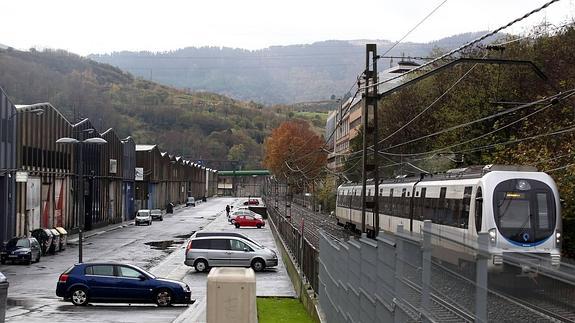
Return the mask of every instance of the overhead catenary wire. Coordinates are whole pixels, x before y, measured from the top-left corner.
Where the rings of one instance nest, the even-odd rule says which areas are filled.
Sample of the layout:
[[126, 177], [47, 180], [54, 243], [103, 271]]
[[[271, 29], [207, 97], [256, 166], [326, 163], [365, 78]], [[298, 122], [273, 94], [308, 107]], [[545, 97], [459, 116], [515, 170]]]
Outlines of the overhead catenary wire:
[[[402, 146], [441, 134], [468, 126], [505, 115], [540, 104], [547, 101], [551, 102], [547, 106], [536, 111], [537, 113], [538, 111], [554, 104], [554, 99], [563, 100], [572, 96], [575, 95], [575, 88], [567, 91], [556, 94], [552, 96], [548, 97], [515, 107], [498, 112], [494, 114], [456, 125], [433, 133], [416, 138], [391, 146], [379, 151], [380, 154], [384, 154], [392, 156], [415, 156], [428, 154], [447, 149], [451, 147], [459, 145], [464, 143], [458, 143], [454, 145], [437, 149], [431, 151], [414, 153], [405, 153], [407, 154], [386, 152], [384, 151]], [[498, 131], [503, 129], [503, 127], [496, 129]], [[520, 118], [520, 120], [524, 119], [528, 116]], [[465, 142], [468, 143], [476, 139]], [[488, 134], [494, 133], [496, 131], [493, 131]], [[484, 133], [481, 137], [485, 137]], [[559, 96], [564, 95], [564, 98]], [[506, 125], [505, 128], [511, 125]], [[527, 115], [529, 116], [534, 115], [533, 114]]]
[[426, 63], [416, 67], [397, 76], [365, 86], [359, 89], [360, 91], [365, 90], [365, 88], [377, 87], [378, 85], [386, 83], [423, 69], [439, 61], [443, 60], [476, 44], [490, 37], [511, 26], [548, 7], [552, 4], [561, 0], [551, 0], [543, 5], [508, 23], [467, 43], [452, 50], [447, 53], [440, 56]]
[[571, 163], [563, 166], [550, 169], [544, 170], [544, 172], [548, 173], [556, 171], [565, 169], [571, 167], [575, 166], [575, 163]]
[[446, 90], [440, 95], [429, 105], [420, 112], [406, 123], [396, 130], [394, 132], [378, 142], [380, 144], [384, 143], [384, 142], [392, 137], [404, 129], [416, 120], [431, 108], [452, 90], [456, 86], [464, 79], [479, 65], [476, 63], [463, 75]]
[[[377, 57], [382, 58], [387, 54], [407, 37], [424, 22], [437, 11], [440, 7], [444, 5], [448, 0], [444, 0], [438, 5], [421, 20], [413, 27], [388, 49], [382, 54]], [[365, 71], [358, 75], [356, 82], [352, 86], [346, 93], [350, 92], [354, 88], [358, 82], [360, 77], [365, 74]], [[348, 107], [348, 111], [350, 109], [354, 99], [360, 91], [359, 87], [358, 85], [358, 90], [354, 94], [350, 102], [350, 106]], [[330, 142], [331, 138], [337, 129], [340, 125], [338, 124], [326, 140], [326, 142]]]
[[444, 0], [438, 5], [421, 20], [413, 27], [406, 33], [403, 36], [381, 55], [381, 56], [385, 56], [387, 54], [399, 44], [406, 38], [416, 29], [422, 24], [430, 17], [441, 7], [449, 0]]

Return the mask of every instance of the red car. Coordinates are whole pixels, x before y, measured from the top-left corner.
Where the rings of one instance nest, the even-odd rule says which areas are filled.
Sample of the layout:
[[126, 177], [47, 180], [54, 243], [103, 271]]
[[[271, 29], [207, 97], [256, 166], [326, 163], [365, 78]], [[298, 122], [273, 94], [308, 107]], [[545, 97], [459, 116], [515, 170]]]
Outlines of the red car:
[[240, 228], [240, 226], [261, 228], [261, 227], [265, 226], [265, 221], [262, 219], [249, 215], [240, 215], [235, 218], [235, 219], [234, 223], [236, 228]]
[[242, 204], [246, 205], [259, 205], [259, 201], [256, 199], [249, 199]]

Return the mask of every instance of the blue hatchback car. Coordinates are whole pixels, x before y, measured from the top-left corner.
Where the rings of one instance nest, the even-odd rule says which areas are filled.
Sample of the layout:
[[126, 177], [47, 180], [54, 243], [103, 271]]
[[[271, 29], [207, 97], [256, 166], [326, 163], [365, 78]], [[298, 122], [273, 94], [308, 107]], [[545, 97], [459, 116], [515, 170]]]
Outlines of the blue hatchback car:
[[57, 296], [70, 300], [75, 305], [86, 305], [90, 302], [111, 303], [155, 303], [159, 306], [169, 306], [173, 304], [191, 304], [191, 292], [188, 285], [180, 281], [158, 278], [150, 273], [134, 265], [111, 263], [81, 263], [73, 266], [60, 275], [56, 291]]

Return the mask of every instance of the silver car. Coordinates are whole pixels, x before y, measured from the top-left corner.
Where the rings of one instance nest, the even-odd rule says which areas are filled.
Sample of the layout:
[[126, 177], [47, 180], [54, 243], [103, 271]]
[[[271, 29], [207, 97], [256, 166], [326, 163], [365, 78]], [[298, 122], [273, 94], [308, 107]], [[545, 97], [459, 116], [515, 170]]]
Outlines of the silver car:
[[267, 267], [274, 267], [278, 265], [278, 260], [276, 252], [268, 248], [259, 246], [239, 237], [229, 236], [208, 236], [192, 238], [188, 243], [186, 250], [185, 264], [189, 266], [193, 266], [197, 272], [205, 272], [211, 267], [252, 267], [257, 273]]
[[142, 209], [137, 212], [135, 220], [135, 225], [137, 226], [142, 224], [145, 223], [148, 225], [150, 225], [152, 224], [152, 220], [151, 211], [147, 209]]

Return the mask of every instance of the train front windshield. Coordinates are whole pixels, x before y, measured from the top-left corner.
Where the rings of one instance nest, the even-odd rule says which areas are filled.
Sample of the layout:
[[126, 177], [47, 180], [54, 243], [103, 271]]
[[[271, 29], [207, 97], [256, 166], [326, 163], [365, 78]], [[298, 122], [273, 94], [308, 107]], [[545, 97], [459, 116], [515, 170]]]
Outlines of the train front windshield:
[[506, 239], [515, 244], [526, 245], [536, 245], [550, 237], [554, 231], [556, 223], [556, 217], [555, 202], [551, 188], [543, 182], [533, 180], [521, 179], [515, 179], [502, 182], [497, 185], [494, 192], [494, 214], [496, 223], [500, 232]]

